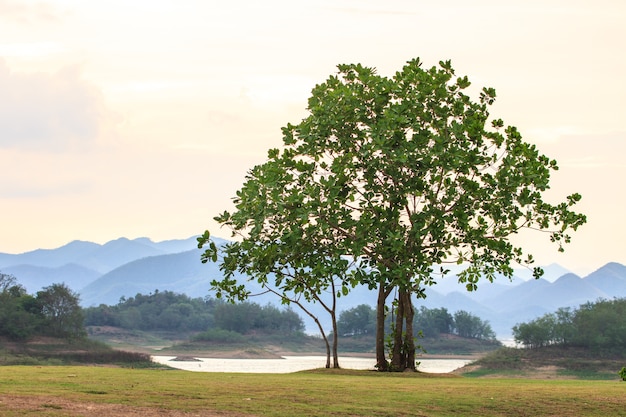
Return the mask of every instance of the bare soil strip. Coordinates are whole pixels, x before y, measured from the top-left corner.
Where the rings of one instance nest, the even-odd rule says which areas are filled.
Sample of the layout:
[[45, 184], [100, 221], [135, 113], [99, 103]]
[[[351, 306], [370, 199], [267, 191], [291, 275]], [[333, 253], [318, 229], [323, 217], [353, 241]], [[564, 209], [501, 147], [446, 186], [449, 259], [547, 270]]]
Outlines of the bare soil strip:
[[76, 416], [87, 417], [218, 417], [249, 417], [249, 414], [236, 413], [213, 410], [194, 411], [189, 413], [180, 411], [161, 408], [137, 407], [119, 404], [107, 404], [88, 402], [81, 402], [69, 401], [49, 396], [26, 396], [0, 395], [0, 415], [55, 415], [72, 417]]

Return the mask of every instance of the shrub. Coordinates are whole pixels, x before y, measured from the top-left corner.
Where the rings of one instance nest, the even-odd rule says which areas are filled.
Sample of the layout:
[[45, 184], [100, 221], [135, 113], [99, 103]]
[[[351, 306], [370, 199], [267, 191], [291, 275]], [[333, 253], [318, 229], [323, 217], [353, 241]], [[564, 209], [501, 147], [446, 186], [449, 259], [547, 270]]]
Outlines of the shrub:
[[220, 342], [229, 343], [242, 343], [246, 341], [246, 337], [241, 334], [234, 331], [220, 329], [218, 328], [213, 328], [206, 331], [193, 336], [192, 340], [195, 341]]

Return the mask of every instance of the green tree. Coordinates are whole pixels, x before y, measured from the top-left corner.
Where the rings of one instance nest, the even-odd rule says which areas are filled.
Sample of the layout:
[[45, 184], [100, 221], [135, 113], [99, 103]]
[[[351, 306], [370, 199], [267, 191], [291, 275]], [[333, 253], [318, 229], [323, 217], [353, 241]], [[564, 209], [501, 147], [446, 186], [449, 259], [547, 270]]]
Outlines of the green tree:
[[513, 334], [516, 341], [530, 348], [537, 348], [553, 344], [564, 346], [576, 346], [603, 350], [612, 349], [622, 351], [626, 343], [626, 299], [615, 299], [613, 300], [600, 300], [583, 304], [573, 311], [569, 308], [560, 308], [554, 313], [549, 313], [526, 323], [520, 323], [513, 327]]
[[571, 342], [573, 345], [597, 349], [616, 349], [623, 350], [626, 345], [626, 299], [605, 300], [599, 300], [594, 303], [586, 303], [580, 306], [576, 311], [572, 320], [575, 328], [575, 334]]
[[142, 314], [139, 308], [135, 306], [131, 306], [124, 309], [117, 315], [119, 323], [122, 328], [131, 329], [146, 329], [144, 320], [142, 318]]
[[223, 303], [216, 307], [214, 314], [216, 327], [226, 330], [233, 331], [242, 334], [248, 333], [254, 326], [255, 317], [260, 313], [260, 305], [253, 303], [242, 303], [237, 305], [228, 303]]
[[213, 313], [216, 301], [208, 297], [204, 299], [200, 298], [192, 299], [186, 295], [174, 293], [170, 291], [156, 291], [148, 295], [138, 294], [134, 297], [122, 298], [116, 306], [101, 305], [84, 309], [85, 325], [90, 326], [118, 326], [131, 329], [177, 331], [202, 331], [213, 325]]
[[262, 306], [256, 303], [244, 302], [239, 304], [225, 303], [219, 304], [215, 309], [215, 326], [221, 329], [244, 334], [254, 331], [262, 331], [266, 333], [270, 333], [279, 331], [286, 333], [296, 333], [304, 331], [304, 324], [299, 316], [289, 308], [281, 310], [270, 304]]
[[513, 335], [516, 342], [524, 345], [530, 348], [539, 348], [553, 344], [558, 343], [558, 338], [556, 333], [557, 325], [557, 320], [554, 314], [549, 313], [542, 316], [527, 323], [516, 324], [513, 328]]
[[47, 333], [53, 336], [68, 337], [81, 337], [85, 335], [83, 312], [79, 304], [79, 296], [64, 284], [53, 284], [37, 292], [36, 298], [41, 308], [41, 312], [45, 322]]
[[413, 327], [421, 331], [425, 337], [431, 337], [436, 338], [443, 333], [451, 333], [454, 326], [454, 317], [448, 312], [446, 308], [441, 308], [429, 309], [423, 306], [421, 306], [419, 310], [415, 315]]
[[12, 275], [0, 273], [0, 334], [9, 338], [19, 340], [27, 339], [34, 335], [40, 327], [41, 321], [40, 309], [35, 298], [27, 294], [25, 288], [17, 283], [17, 279]]
[[6, 293], [12, 287], [14, 287], [18, 285], [17, 280], [15, 276], [11, 274], [7, 274], [3, 273], [0, 270], [0, 292], [2, 293]]
[[[415, 369], [414, 318], [413, 297], [424, 297], [424, 288], [435, 282], [433, 266], [455, 263], [467, 266], [458, 276], [473, 291], [481, 275], [492, 281], [498, 272], [511, 278], [514, 263], [532, 264], [533, 258], [509, 239], [523, 228], [545, 231], [561, 251], [570, 238], [568, 233], [586, 222], [585, 216], [570, 210], [581, 197], [575, 193], [556, 205], [543, 201], [543, 192], [549, 188], [550, 171], [557, 169], [557, 162], [539, 153], [535, 146], [524, 142], [517, 129], [489, 116], [488, 108], [495, 101], [495, 90], [484, 87], [476, 103], [464, 91], [471, 85], [467, 77], [456, 77], [449, 61], [425, 70], [416, 58], [390, 78], [377, 75], [375, 69], [356, 65], [338, 65], [339, 73], [313, 89], [308, 105], [309, 115], [297, 125], [289, 124], [283, 129], [283, 148], [269, 150], [267, 162], [252, 169], [235, 199], [236, 211], [215, 218], [243, 238], [233, 245], [241, 250], [232, 256], [240, 258], [269, 256], [271, 261], [256, 265], [252, 270], [268, 270], [267, 265], [292, 265], [307, 276], [309, 296], [325, 291], [336, 276], [342, 293], [349, 291], [350, 285], [363, 284], [378, 290], [376, 342], [377, 367], [381, 370]], [[387, 297], [396, 289], [397, 293], [390, 364], [385, 355], [385, 317]], [[216, 248], [210, 246], [203, 259], [218, 260]], [[239, 264], [239, 260], [226, 256], [220, 265]], [[353, 269], [346, 268], [347, 257], [357, 263]], [[534, 272], [537, 277], [543, 272], [536, 267]], [[443, 266], [438, 273], [447, 274]]]
[[376, 311], [369, 306], [370, 305], [362, 304], [358, 306], [344, 311], [340, 313], [337, 325], [339, 333], [342, 336], [352, 335], [350, 336], [373, 334], [375, 333], [375, 323]]
[[116, 307], [103, 304], [96, 307], [90, 307], [83, 310], [83, 313], [85, 317], [85, 326], [121, 326], [120, 321], [120, 316], [119, 311]]
[[573, 321], [576, 314], [568, 307], [564, 307], [558, 309], [554, 314], [554, 326], [553, 335], [554, 343], [564, 345], [569, 345], [572, 341], [575, 335], [575, 327]]
[[462, 310], [455, 312], [453, 324], [455, 333], [462, 337], [486, 340], [493, 340], [496, 336], [489, 323], [466, 311]]

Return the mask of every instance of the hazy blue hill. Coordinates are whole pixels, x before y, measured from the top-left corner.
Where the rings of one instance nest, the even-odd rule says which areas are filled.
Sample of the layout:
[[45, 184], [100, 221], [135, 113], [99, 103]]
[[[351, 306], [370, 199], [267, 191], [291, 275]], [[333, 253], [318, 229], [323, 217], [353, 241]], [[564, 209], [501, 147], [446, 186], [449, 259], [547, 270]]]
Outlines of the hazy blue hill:
[[418, 308], [423, 305], [428, 308], [432, 308], [447, 307], [445, 304], [446, 300], [446, 295], [441, 293], [437, 291], [436, 286], [432, 286], [425, 289], [426, 298], [416, 300], [415, 307]]
[[164, 254], [164, 252], [151, 246], [125, 238], [121, 238], [106, 243], [78, 261], [80, 264], [89, 268], [97, 270], [102, 273], [106, 273], [116, 268], [132, 261], [146, 257]]
[[498, 276], [492, 283], [485, 279], [479, 280], [477, 291], [468, 291], [465, 283], [459, 283], [457, 276], [447, 276], [431, 287], [435, 291], [444, 295], [454, 292], [462, 293], [475, 302], [482, 303], [486, 300], [497, 297], [502, 293], [525, 282], [524, 280], [515, 276], [510, 279], [503, 276]]
[[21, 265], [28, 265], [55, 268], [71, 263], [79, 263], [78, 260], [100, 247], [100, 245], [90, 242], [75, 240], [61, 247], [54, 249], [39, 249], [19, 254], [0, 254], [0, 269], [3, 270], [10, 266]]
[[84, 267], [76, 264], [67, 264], [62, 266], [53, 268], [29, 265], [20, 265], [4, 268], [2, 272], [14, 275], [20, 285], [24, 286], [29, 294], [33, 294], [45, 287], [55, 283], [64, 283], [73, 290], [84, 286], [101, 276], [99, 272]]
[[158, 242], [154, 242], [148, 238], [142, 238], [134, 239], [134, 241], [143, 244], [147, 246], [151, 246], [160, 251], [164, 253], [172, 254], [177, 253], [188, 251], [197, 248], [197, 236], [193, 236], [186, 239], [177, 239], [169, 240]]
[[350, 290], [349, 296], [343, 296], [338, 298], [339, 312], [351, 309], [363, 304], [371, 306], [375, 306], [377, 301], [377, 291], [370, 290], [365, 286], [358, 286]]
[[607, 298], [620, 297], [626, 297], [626, 266], [614, 262], [609, 263], [585, 277], [584, 280], [606, 294]]
[[196, 236], [185, 239], [168, 240], [161, 242], [153, 242], [147, 238], [140, 238], [132, 240], [121, 238], [108, 242], [103, 245], [91, 242], [86, 242], [77, 240], [56, 249], [40, 249], [20, 254], [10, 254], [0, 253], [0, 270], [5, 271], [10, 267], [19, 266], [27, 266], [57, 268], [69, 264], [76, 264], [103, 274], [127, 263], [141, 258], [163, 254], [178, 253], [195, 249], [197, 245]]
[[541, 279], [537, 280], [528, 281], [503, 293], [495, 298], [484, 302], [495, 310], [505, 313], [506, 312], [530, 308], [534, 306], [553, 311], [561, 307], [576, 307], [581, 304], [588, 301], [593, 301], [605, 294], [589, 284], [579, 277], [571, 273], [563, 276], [553, 283]]
[[147, 294], [158, 290], [163, 291], [167, 290], [188, 295], [192, 297], [206, 297], [209, 293], [210, 281], [221, 276], [218, 266], [212, 263], [202, 264], [200, 260], [200, 251], [196, 249], [190, 251], [174, 254], [147, 257], [130, 262], [105, 274], [80, 290], [81, 298], [81, 303], [85, 306], [104, 304], [117, 304], [122, 296], [126, 297], [134, 296], [138, 293]]
[[525, 308], [530, 305], [541, 305], [542, 294], [545, 289], [550, 286], [549, 282], [543, 279], [531, 280], [522, 283], [503, 292], [492, 298], [485, 300], [484, 304], [489, 306], [495, 311], [506, 312]]
[[[549, 265], [542, 267], [544, 273], [541, 278], [549, 282], [553, 282], [562, 276], [566, 274], [572, 272], [558, 264], [554, 263]], [[530, 280], [534, 279], [532, 275], [532, 268], [523, 268], [515, 270], [515, 275], [525, 280]]]
[[483, 318], [493, 314], [493, 310], [487, 306], [473, 300], [466, 293], [456, 292], [445, 295], [444, 301], [445, 305], [450, 307], [450, 313], [454, 313], [455, 311], [462, 310], [472, 312], [479, 317]]
[[594, 301], [600, 298], [606, 298], [607, 295], [587, 280], [583, 279], [572, 273], [563, 276], [553, 283], [549, 288], [548, 294], [551, 299], [551, 304], [546, 303], [546, 307], [551, 307], [554, 311], [560, 307], [576, 307], [588, 301]]
[[465, 291], [468, 297], [477, 302], [487, 305], [487, 300], [496, 298], [505, 292], [525, 282], [522, 279], [514, 277], [513, 281], [503, 278], [492, 283], [484, 282], [479, 284], [478, 290], [470, 292]]
[[0, 268], [5, 269], [10, 266], [25, 265], [54, 268], [73, 263], [99, 272], [104, 273], [133, 260], [148, 256], [152, 256], [165, 253], [163, 251], [151, 246], [124, 238], [120, 238], [101, 245], [92, 242], [76, 241], [55, 249], [40, 249], [16, 255], [8, 254], [0, 254]]
[[524, 306], [517, 308], [513, 308], [509, 310], [497, 312], [490, 316], [488, 318], [496, 334], [503, 336], [512, 334], [512, 327], [517, 324], [535, 319], [548, 313], [554, 312], [554, 310], [540, 306], [541, 305], [531, 304], [533, 305]]

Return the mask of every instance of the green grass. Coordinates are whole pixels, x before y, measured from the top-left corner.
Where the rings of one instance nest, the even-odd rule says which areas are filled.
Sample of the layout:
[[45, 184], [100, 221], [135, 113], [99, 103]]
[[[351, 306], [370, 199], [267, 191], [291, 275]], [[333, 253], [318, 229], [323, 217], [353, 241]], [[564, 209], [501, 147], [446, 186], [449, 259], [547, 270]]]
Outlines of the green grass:
[[145, 410], [164, 412], [174, 410], [191, 413], [234, 413], [238, 415], [283, 416], [303, 415], [310, 416], [468, 416], [623, 416], [626, 409], [626, 383], [618, 381], [496, 379], [490, 378], [480, 379], [405, 373], [395, 374], [366, 371], [322, 370], [289, 374], [237, 374], [89, 367], [38, 367], [12, 366], [2, 368], [0, 374], [0, 416], [15, 416], [28, 414], [19, 405], [24, 401], [33, 402], [40, 413], [31, 415], [66, 416], [69, 405], [127, 406], [131, 410]]
[[568, 377], [587, 380], [616, 380], [617, 376], [617, 372], [612, 373], [599, 371], [589, 370], [575, 370], [564, 369], [556, 371], [559, 376]]
[[500, 370], [485, 368], [480, 368], [472, 371], [464, 372], [463, 375], [464, 377], [475, 378], [485, 377], [489, 376], [493, 376], [513, 378], [520, 376], [520, 372], [516, 370]]

